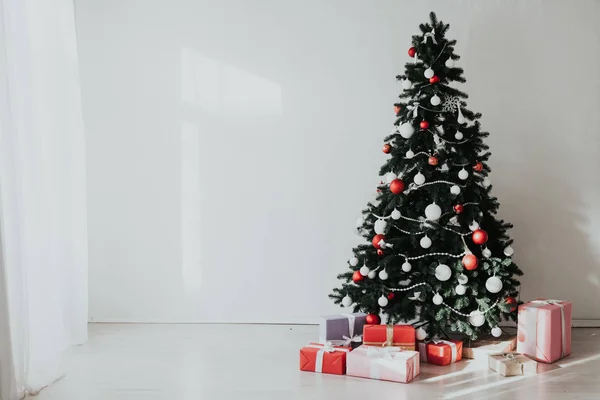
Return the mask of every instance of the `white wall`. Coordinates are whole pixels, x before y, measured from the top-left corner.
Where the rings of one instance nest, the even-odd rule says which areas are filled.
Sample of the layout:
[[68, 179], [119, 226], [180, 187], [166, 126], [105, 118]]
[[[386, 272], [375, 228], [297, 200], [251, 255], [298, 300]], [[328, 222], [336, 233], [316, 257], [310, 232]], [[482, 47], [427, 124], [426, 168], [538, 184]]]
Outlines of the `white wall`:
[[375, 191], [379, 166], [385, 161], [380, 147], [393, 122], [392, 105], [400, 89], [393, 77], [402, 71], [411, 37], [433, 9], [452, 26], [448, 37], [459, 39], [457, 49], [466, 72], [470, 108], [484, 113], [483, 127], [491, 133], [494, 192], [501, 202], [500, 216], [515, 223], [516, 259], [524, 271], [522, 297], [546, 296], [574, 301], [574, 318], [600, 318], [600, 200], [598, 112], [599, 106], [599, 2], [524, 1], [254, 0], [104, 0], [76, 0], [87, 143], [90, 253], [90, 317], [97, 321], [219, 321], [302, 322], [336, 310], [327, 297], [358, 238], [354, 233], [355, 219]]

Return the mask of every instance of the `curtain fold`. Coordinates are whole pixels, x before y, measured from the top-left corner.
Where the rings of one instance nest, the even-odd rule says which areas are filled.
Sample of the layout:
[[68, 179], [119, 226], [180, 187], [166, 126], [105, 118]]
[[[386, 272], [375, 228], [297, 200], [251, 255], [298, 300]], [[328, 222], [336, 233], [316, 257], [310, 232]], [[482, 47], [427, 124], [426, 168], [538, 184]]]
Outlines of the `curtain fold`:
[[0, 267], [0, 347], [11, 351], [0, 350], [0, 400], [11, 400], [35, 393], [61, 377], [61, 355], [70, 345], [82, 343], [87, 339], [87, 233], [84, 131], [81, 104], [73, 2], [69, 0], [0, 0], [0, 232], [1, 236]]

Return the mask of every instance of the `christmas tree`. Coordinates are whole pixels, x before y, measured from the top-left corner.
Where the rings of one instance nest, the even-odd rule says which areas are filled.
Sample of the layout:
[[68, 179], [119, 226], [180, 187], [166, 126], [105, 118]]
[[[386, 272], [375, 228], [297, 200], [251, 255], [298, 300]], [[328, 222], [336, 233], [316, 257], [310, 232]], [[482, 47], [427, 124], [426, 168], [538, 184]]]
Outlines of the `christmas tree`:
[[444, 38], [450, 25], [438, 22], [435, 13], [430, 13], [430, 23], [420, 25], [421, 34], [413, 36], [404, 75], [396, 76], [403, 90], [394, 108], [397, 117], [391, 134], [385, 138], [383, 152], [389, 157], [380, 170], [382, 178], [376, 199], [369, 203], [358, 222], [358, 232], [369, 242], [353, 249], [354, 255], [349, 260], [350, 271], [337, 276], [344, 282], [329, 295], [337, 303], [368, 313], [367, 323], [381, 323], [380, 315], [386, 315], [388, 324], [411, 323], [417, 328], [417, 339], [443, 337], [450, 332], [460, 332], [474, 340], [480, 333], [500, 336], [502, 331], [498, 326], [502, 318], [515, 320], [519, 282], [514, 277], [523, 273], [512, 260], [513, 250], [507, 230], [513, 226], [495, 217], [499, 205], [497, 199], [491, 196], [490, 169], [487, 164], [490, 154], [482, 139], [490, 134], [482, 131], [479, 121], [481, 114], [469, 110], [465, 101], [467, 94], [451, 86], [455, 82], [465, 82], [462, 69], [454, 65], [460, 57], [453, 51], [456, 41]]

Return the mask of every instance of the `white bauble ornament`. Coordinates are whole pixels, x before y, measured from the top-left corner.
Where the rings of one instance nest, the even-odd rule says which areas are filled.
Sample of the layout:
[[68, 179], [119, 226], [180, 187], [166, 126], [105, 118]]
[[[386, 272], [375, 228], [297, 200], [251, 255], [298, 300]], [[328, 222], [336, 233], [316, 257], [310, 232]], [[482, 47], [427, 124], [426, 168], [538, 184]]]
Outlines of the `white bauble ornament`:
[[436, 106], [440, 104], [441, 102], [441, 98], [439, 96], [435, 95], [430, 99], [430, 103], [434, 106]]
[[486, 280], [486, 289], [491, 293], [497, 293], [501, 291], [503, 286], [502, 282], [498, 277], [494, 276], [491, 277]]
[[416, 131], [410, 122], [405, 122], [400, 125], [399, 132], [402, 137], [406, 139], [410, 138], [414, 133]]
[[409, 149], [406, 153], [405, 155], [407, 159], [412, 159], [415, 155], [415, 153], [411, 150]]
[[432, 246], [432, 242], [431, 240], [427, 235], [420, 239], [420, 244], [422, 248], [426, 249]]
[[359, 258], [353, 257], [349, 260], [349, 264], [352, 266], [354, 266], [358, 265], [359, 260], [357, 259]]
[[433, 298], [432, 300], [435, 305], [439, 305], [442, 304], [443, 300], [443, 297], [437, 293], [433, 296]]
[[378, 275], [381, 280], [387, 280], [388, 278], [388, 274], [386, 270], [385, 269], [381, 271], [380, 271]]
[[416, 335], [416, 339], [420, 341], [425, 340], [427, 336], [427, 332], [421, 327], [420, 327], [416, 329], [415, 334]]
[[438, 280], [443, 281], [447, 281], [451, 276], [451, 271], [450, 267], [444, 264], [440, 264], [436, 267], [435, 272], [435, 276]]
[[357, 228], [358, 228], [362, 227], [365, 221], [363, 217], [361, 216], [360, 218], [359, 216], [356, 222]]
[[410, 272], [412, 268], [412, 265], [407, 261], [405, 261], [402, 265], [401, 267], [404, 272]]
[[387, 172], [385, 179], [386, 177], [386, 181], [389, 185], [393, 180], [397, 179], [397, 175], [395, 173], [391, 172], [389, 172], [388, 174]]
[[433, 203], [427, 206], [425, 210], [425, 215], [427, 220], [432, 221], [436, 221], [441, 217], [442, 211], [440, 207], [437, 204]]
[[469, 225], [469, 229], [472, 231], [474, 231], [478, 229], [479, 228], [479, 224], [475, 221], [473, 220], [471, 224]]
[[491, 332], [492, 336], [496, 337], [500, 337], [502, 334], [502, 329], [496, 326], [497, 327], [492, 328]]
[[464, 285], [460, 284], [455, 287], [455, 291], [457, 295], [464, 295], [466, 292], [466, 287]]
[[424, 74], [425, 78], [429, 79], [433, 77], [434, 76], [434, 72], [431, 68], [427, 68], [424, 72]]
[[420, 172], [419, 172], [414, 176], [413, 181], [414, 183], [418, 185], [423, 185], [421, 184], [425, 183], [425, 176]]
[[374, 228], [374, 230], [376, 234], [384, 235], [386, 233], [387, 227], [387, 221], [386, 221], [383, 219], [377, 219], [377, 221], [375, 221]]
[[346, 296], [342, 299], [341, 303], [343, 307], [349, 307], [353, 304], [353, 300], [348, 296]]
[[456, 140], [462, 140], [464, 137], [463, 133], [459, 131], [457, 131], [454, 136]]
[[469, 175], [467, 171], [464, 168], [459, 171], [458, 176], [461, 180], [465, 180], [467, 179]]
[[504, 250], [504, 254], [509, 257], [513, 255], [514, 254], [514, 250], [511, 246], [507, 246]]
[[461, 190], [459, 186], [457, 185], [452, 185], [450, 189], [451, 194], [456, 195], [460, 194]]
[[462, 124], [466, 122], [466, 120], [461, 111], [460, 106], [458, 109], [457, 123]]
[[369, 279], [373, 279], [377, 276], [377, 272], [375, 270], [371, 270], [368, 274], [369, 275], [367, 275]]
[[489, 187], [491, 184], [491, 180], [487, 177], [485, 177], [482, 183], [482, 186], [485, 188]]
[[388, 304], [388, 300], [385, 296], [381, 296], [378, 300], [378, 302], [379, 306], [384, 307], [386, 307]]
[[477, 310], [478, 311], [472, 311], [469, 316], [469, 323], [474, 326], [477, 327], [482, 326], [485, 322], [485, 317], [483, 313]]
[[482, 255], [487, 258], [489, 258], [492, 254], [491, 250], [487, 249], [489, 248], [484, 248], [482, 251]]
[[361, 275], [366, 276], [369, 274], [370, 270], [366, 265], [363, 265], [360, 269], [359, 271]]
[[450, 58], [446, 60], [445, 65], [448, 68], [453, 68], [455, 64], [455, 61], [452, 59]]
[[457, 279], [459, 283], [459, 284], [464, 285], [468, 282], [468, 277], [464, 274], [462, 273], [458, 275]]
[[404, 79], [401, 84], [403, 89], [407, 90], [411, 88], [412, 86], [412, 82], [410, 80], [406, 79]]
[[392, 219], [397, 220], [401, 218], [401, 212], [396, 209], [394, 209], [394, 210], [391, 214]]

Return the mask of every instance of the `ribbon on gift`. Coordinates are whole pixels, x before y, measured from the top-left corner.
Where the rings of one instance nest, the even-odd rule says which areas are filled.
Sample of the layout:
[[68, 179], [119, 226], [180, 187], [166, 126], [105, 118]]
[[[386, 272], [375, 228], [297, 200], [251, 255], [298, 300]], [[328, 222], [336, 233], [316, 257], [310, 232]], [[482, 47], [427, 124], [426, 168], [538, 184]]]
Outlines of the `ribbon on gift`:
[[325, 344], [319, 345], [313, 344], [305, 346], [306, 347], [319, 349], [316, 355], [315, 368], [315, 373], [322, 373], [324, 353], [332, 353], [337, 351], [349, 353], [350, 349], [334, 348], [332, 342], [326, 342]]
[[427, 347], [428, 343], [439, 344], [445, 344], [450, 346], [451, 350], [451, 363], [456, 362], [457, 358], [457, 347], [455, 343], [450, 341], [438, 339], [433, 339], [432, 341], [419, 343], [420, 350], [420, 354], [423, 362], [428, 362]]
[[388, 347], [393, 345], [394, 333], [394, 326], [392, 325], [387, 325], [386, 328], [386, 340], [387, 341], [383, 342], [382, 347]]
[[401, 348], [407, 350], [414, 350], [415, 345], [414, 342], [394, 342], [394, 325], [386, 325], [386, 339], [383, 343], [381, 342], [376, 342], [372, 341], [368, 342], [363, 342], [364, 345], [379, 346], [384, 347], [388, 347], [392, 346]]
[[[565, 314], [564, 310], [564, 306], [562, 301], [558, 300], [546, 299], [548, 300], [534, 300], [529, 303], [530, 305], [541, 306], [550, 305], [554, 305], [559, 307], [561, 312], [561, 358], [565, 356], [567, 345], [567, 340], [566, 333], [567, 327]], [[532, 337], [537, 337], [537, 324], [529, 324], [530, 328], [533, 332], [529, 332], [528, 330], [527, 334], [533, 333]]]
[[396, 354], [402, 351], [402, 349], [398, 347], [375, 347], [371, 346], [367, 348], [367, 357], [376, 359], [370, 362], [370, 372], [369, 374], [371, 379], [380, 379], [380, 373], [379, 368], [381, 360], [393, 360]]
[[431, 29], [433, 30], [430, 32], [425, 33], [424, 36], [422, 43], [426, 43], [428, 38], [431, 38], [433, 43], [437, 45], [438, 44], [435, 38], [435, 29]]

